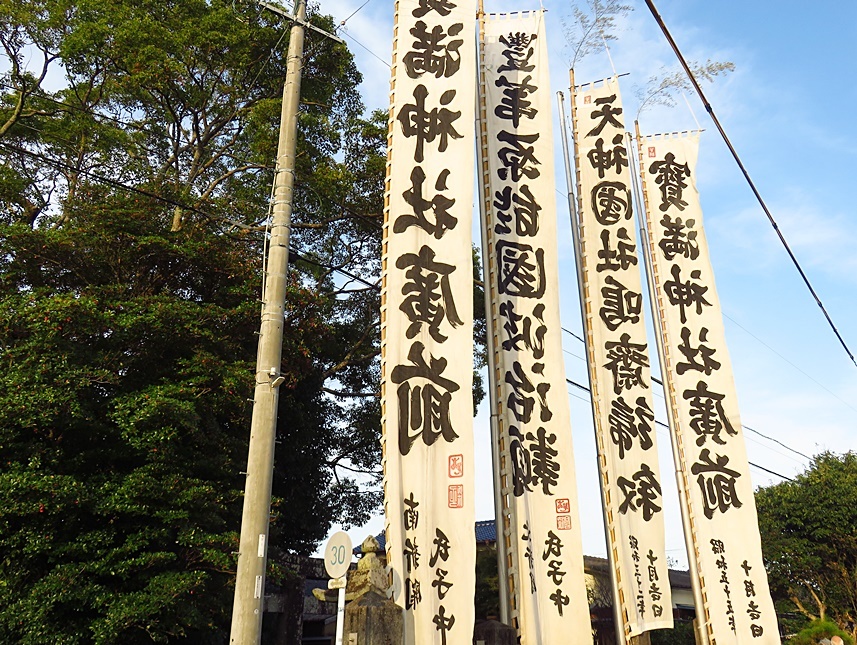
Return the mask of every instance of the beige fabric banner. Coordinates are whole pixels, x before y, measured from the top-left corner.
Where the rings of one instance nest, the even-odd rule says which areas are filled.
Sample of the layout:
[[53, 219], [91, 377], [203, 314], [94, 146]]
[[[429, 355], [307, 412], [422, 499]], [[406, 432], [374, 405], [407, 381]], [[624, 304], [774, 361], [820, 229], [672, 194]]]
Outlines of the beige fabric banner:
[[677, 135], [646, 137], [639, 140], [649, 240], [667, 369], [664, 377], [677, 425], [673, 430], [683, 460], [680, 466], [688, 493], [688, 512], [693, 524], [694, 544], [687, 547], [697, 561], [711, 645], [780, 644], [778, 626], [763, 564], [755, 503], [729, 356], [725, 341], [721, 311], [705, 236], [695, 176], [699, 133]]
[[472, 210], [475, 154], [476, 0], [399, 0], [396, 4], [383, 252], [382, 297], [382, 406], [387, 554], [393, 577], [393, 599], [404, 608], [404, 642], [409, 645], [471, 643], [474, 623], [475, 537], [472, 416], [473, 324]]
[[499, 402], [499, 426], [509, 473], [503, 489], [509, 504], [513, 585], [513, 618], [523, 644], [592, 644], [592, 639], [585, 585], [567, 390], [562, 352], [559, 307], [551, 98], [543, 11], [510, 14], [489, 14], [484, 19], [482, 87], [487, 144], [486, 210], [490, 284]]
[[665, 547], [662, 491], [652, 399], [649, 351], [645, 326], [638, 239], [631, 199], [631, 178], [621, 98], [616, 78], [574, 90], [573, 110], [577, 156], [579, 208], [581, 215], [581, 243], [591, 384], [597, 441], [603, 458], [600, 470], [605, 491], [609, 531], [626, 637], [650, 630], [673, 627], [671, 593]]

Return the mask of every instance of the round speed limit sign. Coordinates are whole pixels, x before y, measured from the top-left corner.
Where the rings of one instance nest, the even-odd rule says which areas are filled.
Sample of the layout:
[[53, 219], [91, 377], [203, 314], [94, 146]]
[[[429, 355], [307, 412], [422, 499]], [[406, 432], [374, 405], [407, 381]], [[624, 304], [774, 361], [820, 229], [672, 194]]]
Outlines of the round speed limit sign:
[[352, 557], [352, 545], [351, 540], [347, 533], [340, 531], [331, 536], [328, 541], [325, 550], [324, 561], [327, 574], [332, 578], [341, 578], [348, 571]]

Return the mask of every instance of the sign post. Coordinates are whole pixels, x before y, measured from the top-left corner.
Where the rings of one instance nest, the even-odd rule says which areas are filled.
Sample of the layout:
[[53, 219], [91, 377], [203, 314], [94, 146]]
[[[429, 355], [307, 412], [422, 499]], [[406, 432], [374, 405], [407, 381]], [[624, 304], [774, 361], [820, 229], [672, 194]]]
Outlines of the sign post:
[[338, 589], [337, 617], [336, 628], [336, 645], [342, 645], [343, 640], [346, 576], [352, 557], [352, 545], [351, 540], [347, 533], [339, 531], [328, 540], [325, 550], [324, 562], [326, 573], [332, 577], [328, 584], [328, 589]]

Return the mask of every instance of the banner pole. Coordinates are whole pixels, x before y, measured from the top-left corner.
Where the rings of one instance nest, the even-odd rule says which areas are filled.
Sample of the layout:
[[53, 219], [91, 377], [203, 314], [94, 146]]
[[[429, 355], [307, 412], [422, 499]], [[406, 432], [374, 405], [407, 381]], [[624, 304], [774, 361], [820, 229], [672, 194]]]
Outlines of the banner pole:
[[506, 519], [507, 512], [503, 492], [502, 460], [498, 400], [498, 382], [496, 370], [496, 333], [491, 290], [493, 284], [492, 255], [489, 251], [488, 228], [487, 184], [486, 177], [489, 173], [487, 155], [487, 134], [484, 115], [486, 100], [482, 85], [484, 80], [484, 10], [482, 0], [478, 3], [479, 40], [479, 77], [477, 81], [477, 103], [476, 116], [479, 135], [477, 150], [479, 164], [478, 181], [483, 283], [485, 313], [486, 317], [486, 344], [490, 414], [490, 427], [496, 540], [498, 571], [498, 579], [503, 582], [498, 585], [500, 622], [510, 626], [509, 557], [506, 540]]
[[[584, 330], [584, 341], [588, 362], [591, 357], [589, 337], [585, 331], [586, 321], [585, 298], [578, 211], [574, 194], [567, 133], [564, 97], [562, 93], [558, 91], [558, 98], [561, 121], [561, 134], [566, 178], [570, 220], [578, 285], [581, 320]], [[606, 502], [606, 494], [602, 474], [602, 464], [603, 458], [597, 437], [596, 429], [596, 449], [599, 472], [598, 478], [604, 519], [604, 527], [608, 565], [610, 572], [613, 606], [613, 615], [615, 630], [616, 645], [626, 645], [625, 626], [619, 595], [619, 590], [610, 535], [609, 521]], [[572, 103], [572, 120], [574, 117], [574, 70], [570, 69], [569, 74]], [[590, 398], [593, 422], [593, 426], [597, 428], [597, 418], [594, 399]], [[586, 370], [590, 393], [593, 393], [591, 371]], [[577, 155], [576, 141], [572, 135], [572, 142], [575, 158]]]
[[[644, 264], [649, 294], [649, 300], [662, 378], [665, 397], [667, 402], [666, 407], [679, 501], [683, 532], [686, 546], [688, 550], [688, 565], [696, 614], [695, 629], [697, 645], [708, 645], [708, 631], [696, 557], [696, 540], [689, 514], [685, 476], [680, 466], [680, 450], [676, 440], [677, 431], [673, 392], [664, 373], [667, 368], [662, 333], [662, 321], [655, 300], [657, 293], [655, 288], [650, 244], [653, 239], [649, 236], [647, 227], [648, 199], [643, 174], [643, 155], [639, 124], [635, 120], [635, 130], [639, 164], [639, 168], [635, 168], [635, 161], [632, 154], [627, 155], [632, 167], [632, 178], [635, 172], [641, 183], [632, 182], [641, 240], [645, 240], [643, 247]], [[627, 132], [628, 143], [631, 150], [632, 136]]]

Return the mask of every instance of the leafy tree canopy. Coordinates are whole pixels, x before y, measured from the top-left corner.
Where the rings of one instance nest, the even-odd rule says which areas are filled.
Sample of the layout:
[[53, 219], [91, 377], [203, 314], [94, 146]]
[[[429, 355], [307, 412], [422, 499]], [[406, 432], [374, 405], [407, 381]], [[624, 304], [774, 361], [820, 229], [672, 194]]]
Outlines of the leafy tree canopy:
[[857, 630], [857, 514], [857, 454], [851, 452], [841, 455], [826, 452], [816, 456], [807, 471], [791, 482], [785, 482], [758, 490], [756, 497], [764, 555], [772, 592], [781, 610], [798, 612], [811, 620], [831, 620], [854, 637]]
[[[289, 27], [272, 14], [222, 0], [47, 0], [0, 0], [0, 39], [5, 57], [0, 94], [0, 463], [0, 643], [222, 642], [228, 626], [249, 426], [264, 245]], [[332, 521], [360, 523], [378, 503], [378, 283], [386, 122], [383, 113], [366, 118], [356, 89], [361, 78], [346, 47], [309, 32], [304, 66], [290, 278], [285, 326], [271, 549], [308, 554], [326, 534]], [[311, 21], [330, 32], [333, 20], [311, 11]]]

